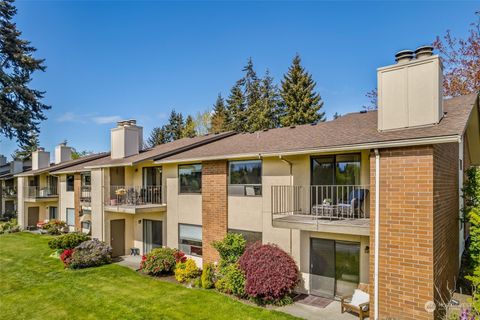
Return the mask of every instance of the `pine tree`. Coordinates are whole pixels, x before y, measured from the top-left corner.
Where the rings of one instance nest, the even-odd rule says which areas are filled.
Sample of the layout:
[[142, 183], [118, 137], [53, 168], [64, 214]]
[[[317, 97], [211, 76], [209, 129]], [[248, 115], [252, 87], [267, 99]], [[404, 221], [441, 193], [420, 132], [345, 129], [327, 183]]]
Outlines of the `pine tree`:
[[12, 155], [11, 155], [13, 159], [18, 160], [27, 160], [31, 159], [32, 152], [36, 150], [38, 150], [37, 149], [39, 145], [39, 141], [38, 134], [34, 133], [29, 136], [27, 143], [24, 143], [20, 142], [19, 149], [16, 149]]
[[166, 131], [165, 126], [161, 126], [163, 127], [157, 127], [153, 128], [151, 133], [148, 139], [147, 140], [148, 147], [154, 147], [157, 145], [163, 144], [167, 142], [167, 135]]
[[315, 88], [316, 84], [313, 80], [311, 75], [301, 66], [301, 57], [297, 54], [294, 58], [288, 71], [281, 83], [281, 89], [280, 93], [282, 100], [282, 109], [283, 114], [281, 120], [281, 126], [288, 126], [312, 123], [320, 121], [325, 121], [325, 113], [321, 111], [323, 103], [319, 94], [315, 92]]
[[243, 81], [239, 80], [232, 88], [229, 96], [227, 100], [226, 113], [226, 129], [238, 132], [244, 132], [246, 129], [246, 99], [243, 90]]
[[262, 112], [259, 118], [259, 130], [264, 129], [268, 129], [275, 128], [279, 126], [279, 107], [280, 99], [278, 87], [274, 83], [273, 77], [270, 74], [268, 68], [263, 79], [262, 78], [261, 94], [261, 98]]
[[213, 107], [213, 114], [211, 118], [211, 123], [209, 132], [213, 133], [217, 133], [226, 131], [227, 120], [226, 117], [226, 109], [224, 100], [220, 93], [219, 93], [216, 101]]
[[167, 124], [165, 127], [167, 140], [168, 142], [176, 140], [182, 138], [182, 136], [184, 128], [185, 123], [184, 125], [183, 115], [180, 113], [175, 112], [175, 110], [172, 110]]
[[39, 122], [46, 119], [43, 111], [51, 108], [41, 102], [45, 92], [33, 89], [28, 86], [32, 79], [32, 74], [36, 71], [45, 71], [44, 59], [34, 59], [33, 54], [36, 50], [29, 42], [20, 38], [21, 34], [12, 20], [17, 12], [12, 0], [0, 1], [0, 62], [1, 66], [0, 77], [0, 133], [9, 139], [16, 138], [22, 147], [30, 146], [32, 133], [39, 133]]
[[196, 132], [195, 123], [192, 117], [193, 116], [188, 115], [185, 122], [182, 132], [182, 138], [192, 138], [196, 136]]

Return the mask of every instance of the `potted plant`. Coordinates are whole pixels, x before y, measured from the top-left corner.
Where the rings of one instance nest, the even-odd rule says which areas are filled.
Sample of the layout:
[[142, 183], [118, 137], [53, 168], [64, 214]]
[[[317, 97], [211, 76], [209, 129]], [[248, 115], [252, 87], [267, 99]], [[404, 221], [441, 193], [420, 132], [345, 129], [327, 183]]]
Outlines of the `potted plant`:
[[325, 198], [323, 201], [323, 205], [331, 205], [332, 202], [330, 198]]

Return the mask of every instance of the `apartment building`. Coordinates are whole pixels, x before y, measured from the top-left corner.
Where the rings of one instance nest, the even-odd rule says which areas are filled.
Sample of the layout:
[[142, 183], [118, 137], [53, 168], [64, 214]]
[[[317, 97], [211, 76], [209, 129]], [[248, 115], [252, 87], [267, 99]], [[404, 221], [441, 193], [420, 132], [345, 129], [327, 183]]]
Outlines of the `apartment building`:
[[4, 218], [8, 218], [15, 217], [17, 212], [17, 179], [13, 176], [16, 174], [25, 171], [30, 170], [31, 165], [31, 161], [29, 160], [24, 161], [20, 160], [15, 160], [8, 162], [4, 155], [0, 155], [0, 217]]
[[425, 310], [425, 303], [438, 300], [453, 284], [458, 273], [466, 232], [460, 213], [462, 205], [461, 190], [465, 169], [472, 165], [480, 165], [479, 94], [445, 99], [442, 95], [442, 67], [440, 59], [427, 48], [421, 48], [415, 52], [404, 51], [396, 56], [397, 63], [377, 69], [379, 101], [378, 110], [347, 114], [333, 121], [247, 133], [226, 133], [179, 140], [142, 151], [143, 129], [132, 120], [121, 121], [111, 131], [111, 150], [107, 156], [49, 172], [55, 176], [73, 180], [73, 201], [80, 204], [74, 218], [81, 222], [80, 211], [89, 219], [92, 236], [110, 244], [116, 257], [136, 252], [143, 254], [156, 247], [167, 246], [181, 249], [200, 264], [219, 261], [211, 243], [224, 237], [227, 232], [242, 233], [249, 242], [260, 241], [277, 245], [292, 255], [298, 264], [302, 278], [298, 291], [330, 298], [351, 293], [360, 282], [370, 284], [371, 316], [375, 318], [432, 319], [436, 315]]

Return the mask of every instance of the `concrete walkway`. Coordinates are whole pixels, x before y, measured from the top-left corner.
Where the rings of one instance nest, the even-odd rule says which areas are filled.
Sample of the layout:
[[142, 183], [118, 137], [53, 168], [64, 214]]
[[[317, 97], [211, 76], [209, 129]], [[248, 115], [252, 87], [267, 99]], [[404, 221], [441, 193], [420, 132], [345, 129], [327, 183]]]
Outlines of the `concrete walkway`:
[[[296, 302], [290, 305], [282, 307], [272, 307], [272, 309], [292, 315], [301, 318], [309, 320], [348, 320], [359, 319], [356, 316], [348, 313], [340, 314], [340, 301], [333, 301], [324, 308], [305, 304], [304, 303]], [[128, 255], [120, 257], [116, 263], [122, 266], [127, 267], [135, 271], [139, 269], [141, 260], [141, 256], [134, 256]]]

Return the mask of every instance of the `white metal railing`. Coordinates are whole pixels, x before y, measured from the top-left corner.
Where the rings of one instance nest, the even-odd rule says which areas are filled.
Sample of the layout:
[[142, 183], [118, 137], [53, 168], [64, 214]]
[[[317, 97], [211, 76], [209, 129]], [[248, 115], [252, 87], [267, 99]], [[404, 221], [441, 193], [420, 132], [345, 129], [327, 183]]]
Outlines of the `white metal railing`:
[[57, 188], [56, 184], [51, 186], [42, 187], [38, 186], [29, 186], [25, 187], [25, 193], [26, 197], [31, 198], [40, 198], [47, 197], [58, 196]]
[[310, 215], [317, 218], [336, 219], [351, 219], [368, 218], [369, 187], [366, 185], [314, 185], [310, 186], [286, 185], [272, 186], [271, 202], [272, 210], [272, 215]]
[[83, 185], [80, 189], [80, 203], [85, 206], [89, 206], [91, 203], [91, 186], [87, 185]]
[[109, 199], [106, 199], [105, 204], [108, 206], [135, 206], [153, 204], [164, 204], [164, 197], [162, 191], [162, 186], [120, 186], [110, 186], [110, 195]]
[[6, 197], [16, 197], [17, 195], [17, 188], [14, 186], [5, 186], [1, 189], [3, 189], [3, 196]]

